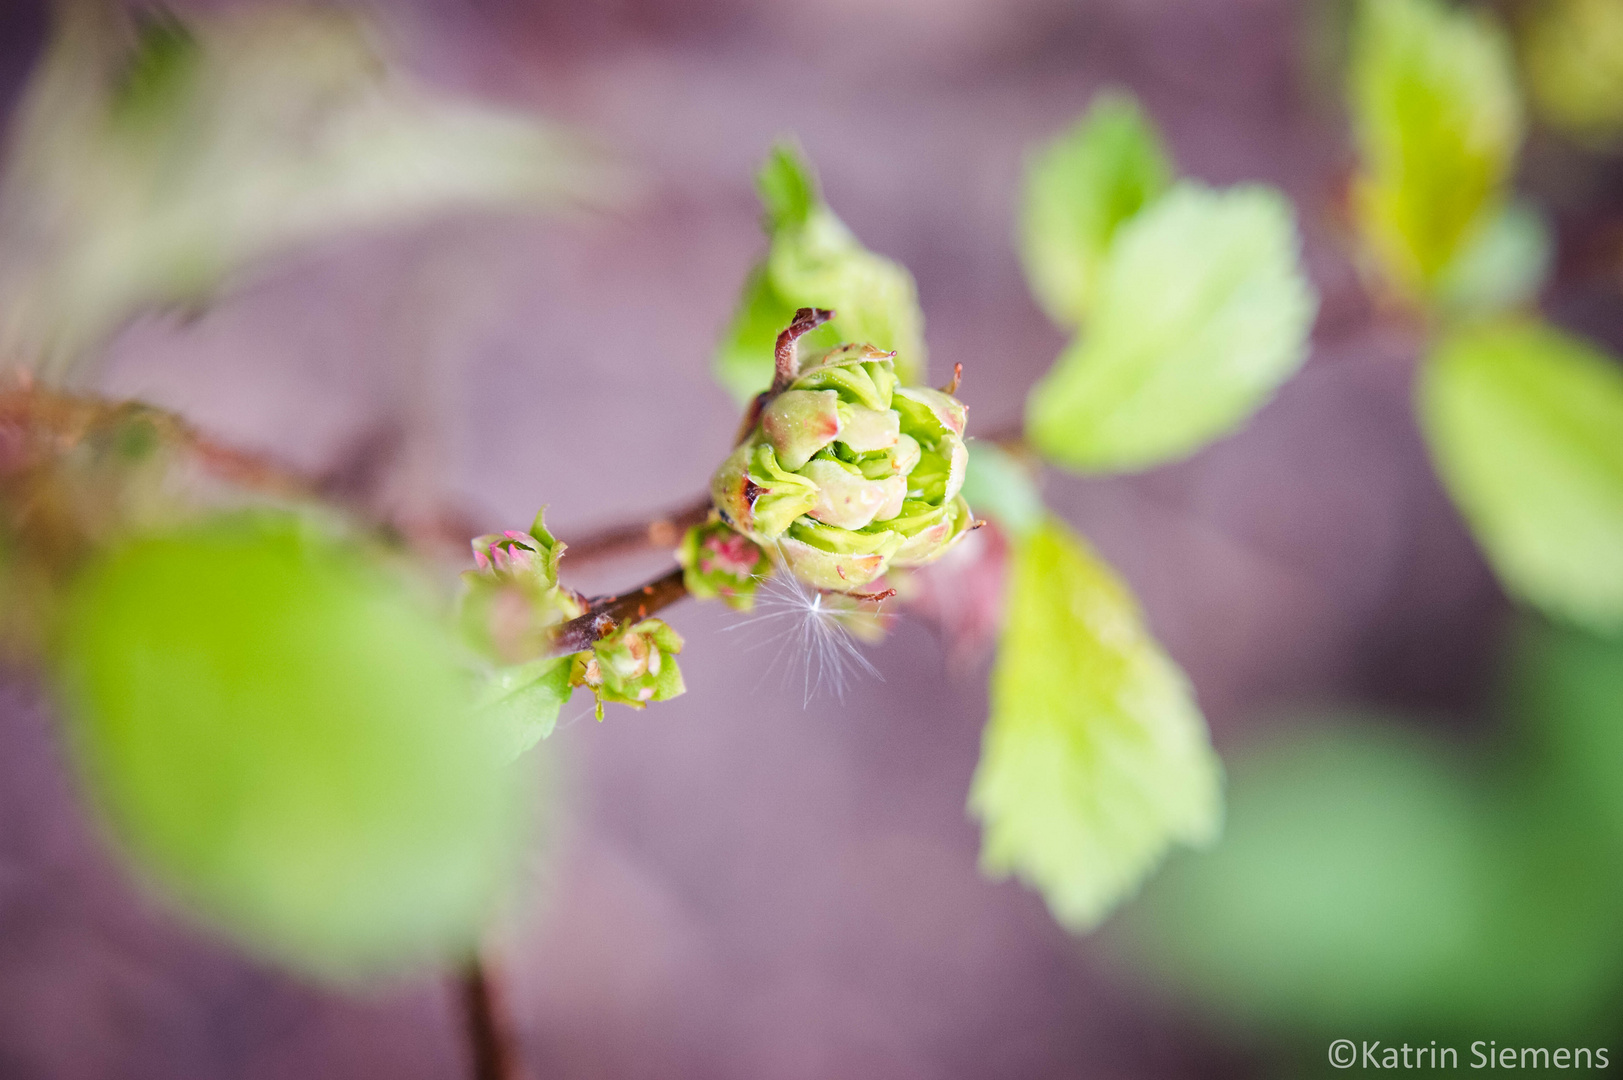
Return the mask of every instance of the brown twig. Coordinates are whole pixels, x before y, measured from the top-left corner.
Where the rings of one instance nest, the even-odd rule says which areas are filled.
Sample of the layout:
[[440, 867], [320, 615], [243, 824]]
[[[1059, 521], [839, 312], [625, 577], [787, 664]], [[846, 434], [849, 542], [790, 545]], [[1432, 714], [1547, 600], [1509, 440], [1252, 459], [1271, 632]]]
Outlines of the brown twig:
[[501, 996], [485, 964], [476, 957], [461, 975], [459, 988], [474, 1080], [524, 1080], [527, 1074], [520, 1061], [515, 1038], [507, 1022], [507, 1014], [502, 1005]]
[[[278, 498], [319, 501], [343, 507], [374, 522], [378, 517], [326, 474], [309, 472], [266, 453], [231, 445], [203, 431], [176, 414], [155, 406], [60, 392], [21, 377], [15, 384], [0, 389], [0, 427], [35, 434], [57, 449], [76, 444], [94, 432], [135, 420], [145, 420], [158, 432], [162, 442], [192, 460], [204, 474], [237, 487]], [[573, 565], [662, 547], [675, 548], [686, 528], [703, 521], [711, 506], [708, 495], [649, 520], [615, 526], [570, 542], [569, 553]], [[408, 522], [382, 521], [377, 523], [420, 544], [466, 554], [468, 540], [481, 530], [465, 515], [448, 510]]]
[[562, 655], [587, 649], [627, 620], [641, 620], [687, 596], [683, 568], [676, 567], [631, 592], [593, 598], [584, 614], [560, 626], [553, 636], [551, 655]]
[[610, 527], [568, 543], [567, 556], [573, 566], [591, 560], [614, 557], [650, 549], [674, 549], [689, 527], [705, 522], [711, 507], [710, 497], [706, 495], [677, 509], [647, 520]]
[[133, 401], [113, 401], [90, 395], [61, 393], [24, 378], [0, 393], [0, 422], [24, 425], [51, 436], [62, 446], [73, 445], [94, 431], [141, 419], [152, 425], [167, 444], [190, 455], [207, 473], [230, 483], [280, 496], [319, 497], [322, 493], [319, 480], [271, 456], [228, 445], [206, 435], [189, 422], [167, 410]]

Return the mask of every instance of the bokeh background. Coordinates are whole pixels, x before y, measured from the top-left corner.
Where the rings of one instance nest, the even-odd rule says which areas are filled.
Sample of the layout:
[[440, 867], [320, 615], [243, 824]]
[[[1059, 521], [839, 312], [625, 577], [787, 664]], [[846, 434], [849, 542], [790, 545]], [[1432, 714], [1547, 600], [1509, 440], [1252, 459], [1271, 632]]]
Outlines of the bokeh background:
[[[831, 204], [868, 246], [908, 265], [918, 280], [935, 382], [963, 363], [972, 432], [1007, 426], [1065, 342], [1031, 302], [1014, 253], [1015, 203], [1024, 155], [1111, 85], [1131, 90], [1162, 128], [1182, 172], [1217, 185], [1261, 179], [1294, 199], [1321, 308], [1308, 364], [1244, 430], [1182, 463], [1121, 479], [1046, 478], [1046, 496], [1138, 590], [1155, 633], [1191, 677], [1224, 757], [1245, 755], [1334, 714], [1368, 713], [1466, 754], [1499, 738], [1504, 661], [1519, 624], [1431, 471], [1409, 399], [1419, 337], [1371, 305], [1350, 262], [1337, 208], [1352, 159], [1340, 98], [1338, 4], [1277, 0], [581, 0], [403, 0], [371, 7], [411, 68], [436, 85], [562, 119], [625, 164], [638, 194], [619, 212], [570, 216], [468, 214], [304, 248], [261, 269], [196, 319], [145, 318], [118, 335], [102, 386], [182, 411], [210, 431], [314, 469], [347, 471], [370, 498], [402, 508], [460, 505], [483, 527], [522, 526], [541, 503], [562, 538], [686, 502], [729, 446], [737, 411], [707, 369], [744, 274], [763, 248], [751, 176], [774, 137], [794, 133], [819, 165]], [[1036, 894], [977, 874], [978, 832], [963, 809], [986, 709], [984, 664], [956, 664], [924, 624], [906, 621], [868, 654], [883, 676], [804, 704], [800, 686], [770, 674], [729, 611], [689, 603], [671, 614], [687, 637], [687, 696], [641, 715], [614, 708], [600, 726], [577, 697], [539, 762], [558, 789], [530, 892], [502, 936], [502, 968], [528, 1063], [537, 1078], [1200, 1077], [1320, 1074], [1324, 1042], [1298, 1026], [1235, 1020], [1215, 993], [1187, 995], [1117, 927], [1079, 941], [1056, 926]], [[306, 987], [185, 926], [127, 880], [80, 806], [37, 678], [11, 671], [0, 694], [0, 1074], [7, 1077], [458, 1077], [466, 1069], [450, 991], [428, 978], [355, 999]], [[1623, 163], [1535, 133], [1521, 182], [1557, 223], [1558, 265], [1542, 305], [1554, 322], [1623, 351]], [[44, 4], [9, 0], [0, 9], [0, 108], [10, 108], [45, 38]], [[660, 566], [658, 558], [594, 565], [577, 587], [610, 590]], [[1583, 1008], [1603, 1017], [1617, 980], [1601, 978]], [[1544, 1044], [1594, 1035], [1589, 1022]]]

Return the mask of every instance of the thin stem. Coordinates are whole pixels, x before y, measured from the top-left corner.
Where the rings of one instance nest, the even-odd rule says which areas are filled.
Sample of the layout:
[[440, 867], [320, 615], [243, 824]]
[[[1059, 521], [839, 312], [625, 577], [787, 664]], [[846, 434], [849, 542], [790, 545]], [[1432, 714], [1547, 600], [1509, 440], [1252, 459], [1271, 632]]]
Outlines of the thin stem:
[[551, 655], [562, 655], [587, 649], [626, 620], [641, 620], [685, 597], [687, 593], [682, 567], [676, 567], [638, 588], [626, 593], [594, 598], [585, 613], [561, 626], [553, 635]]
[[164, 442], [191, 455], [208, 473], [238, 485], [282, 496], [320, 496], [321, 481], [269, 456], [226, 445], [207, 436], [174, 413], [137, 402], [112, 401], [88, 395], [74, 395], [51, 390], [25, 378], [0, 393], [0, 423], [9, 423], [52, 435], [62, 445], [73, 445], [92, 433], [126, 422], [145, 420], [157, 430]]
[[800, 337], [833, 318], [835, 313], [830, 310], [805, 307], [797, 310], [790, 325], [778, 335], [775, 347], [775, 373], [770, 394], [775, 395], [786, 389], [798, 374], [799, 365], [796, 343]]
[[588, 561], [614, 557], [654, 548], [674, 549], [689, 527], [705, 522], [711, 508], [710, 496], [706, 495], [679, 508], [648, 520], [629, 523], [607, 528], [568, 543], [566, 556], [572, 566]]
[[[56, 449], [74, 445], [94, 432], [135, 420], [145, 420], [157, 431], [162, 442], [195, 462], [205, 474], [238, 487], [278, 498], [319, 501], [343, 507], [375, 522], [378, 516], [338, 492], [330, 475], [302, 470], [271, 455], [229, 444], [204, 432], [176, 414], [154, 406], [59, 392], [22, 378], [12, 386], [0, 388], [0, 429], [14, 427], [29, 436], [44, 436], [44, 444]], [[652, 519], [615, 526], [570, 542], [569, 553], [572, 565], [663, 547], [674, 548], [687, 528], [704, 520], [711, 504], [707, 495]], [[408, 522], [384, 521], [377, 523], [421, 545], [466, 554], [469, 539], [481, 531], [476, 523], [448, 511]], [[16, 453], [26, 452], [7, 443], [1, 448]]]
[[465, 1028], [471, 1059], [473, 1080], [525, 1080], [527, 1074], [520, 1061], [515, 1040], [498, 989], [485, 964], [476, 957], [461, 975], [459, 988], [463, 1010]]

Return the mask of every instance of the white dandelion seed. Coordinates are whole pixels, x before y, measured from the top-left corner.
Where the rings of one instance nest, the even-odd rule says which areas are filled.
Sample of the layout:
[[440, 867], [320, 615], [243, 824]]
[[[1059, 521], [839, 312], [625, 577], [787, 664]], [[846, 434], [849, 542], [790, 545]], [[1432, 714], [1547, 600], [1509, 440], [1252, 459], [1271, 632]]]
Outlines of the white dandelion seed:
[[848, 624], [851, 619], [864, 617], [866, 613], [851, 606], [852, 601], [811, 588], [784, 569], [765, 578], [756, 595], [754, 615], [725, 628], [729, 631], [745, 631], [757, 639], [746, 648], [752, 650], [777, 643], [776, 655], [763, 672], [762, 682], [775, 670], [782, 669], [784, 685], [790, 685], [798, 673], [803, 692], [803, 707], [826, 688], [841, 700], [859, 672], [881, 680], [881, 674], [859, 649]]

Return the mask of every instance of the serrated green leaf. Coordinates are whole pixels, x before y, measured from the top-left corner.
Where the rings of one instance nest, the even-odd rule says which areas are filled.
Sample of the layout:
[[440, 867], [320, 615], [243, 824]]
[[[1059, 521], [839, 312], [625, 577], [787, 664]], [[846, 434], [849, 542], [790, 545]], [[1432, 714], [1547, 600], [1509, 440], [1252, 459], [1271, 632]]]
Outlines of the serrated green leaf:
[[1090, 306], [1101, 267], [1117, 228], [1166, 191], [1172, 179], [1172, 167], [1155, 128], [1128, 95], [1106, 94], [1098, 97], [1086, 115], [1069, 131], [1043, 148], [1027, 165], [1022, 208], [1021, 253], [1029, 286], [1046, 313], [1057, 323], [1070, 328], [1081, 324]]
[[268, 254], [345, 229], [408, 221], [430, 211], [467, 206], [556, 207], [600, 204], [625, 187], [596, 154], [561, 130], [530, 115], [445, 99], [390, 73], [369, 28], [353, 14], [322, 8], [260, 5], [189, 18], [149, 17], [132, 31], [119, 4], [62, 4], [59, 30], [18, 111], [0, 195], [0, 355], [62, 373], [138, 311], [151, 307], [200, 305], [243, 267]]
[[1102, 268], [1094, 312], [1088, 326], [1027, 398], [1027, 434], [1042, 453], [1068, 468], [1095, 472], [1140, 469], [1180, 457], [1242, 424], [1303, 361], [1318, 300], [1299, 263], [1299, 241], [1290, 204], [1273, 189], [1249, 186], [1218, 192], [1182, 182], [1174, 190], [1122, 227]]
[[1488, 15], [1432, 0], [1363, 0], [1354, 31], [1350, 75], [1351, 106], [1361, 161], [1353, 193], [1353, 208], [1366, 246], [1393, 287], [1417, 299], [1428, 299], [1435, 282], [1466, 244], [1497, 215], [1522, 137], [1522, 119], [1509, 44]]
[[482, 717], [497, 728], [509, 759], [516, 758], [553, 733], [561, 708], [572, 695], [571, 676], [572, 656], [540, 658], [523, 664], [499, 667], [490, 674], [478, 697], [477, 705]]
[[1141, 882], [1174, 843], [1206, 844], [1216, 836], [1221, 818], [1220, 767], [1188, 683], [1145, 629], [1131, 594], [1112, 572], [1060, 522], [1051, 518], [1014, 545], [1008, 614], [991, 683], [991, 713], [970, 795], [970, 808], [983, 824], [982, 867], [996, 877], [1012, 873], [1042, 892], [1057, 921], [1076, 931], [1090, 930]]
[[517, 772], [503, 766], [496, 728], [479, 723], [449, 635], [392, 581], [283, 516], [213, 522], [133, 542], [95, 562], [75, 583], [63, 613], [58, 674], [77, 756], [90, 788], [128, 852], [169, 891], [252, 948], [307, 971], [340, 978], [379, 973], [463, 952], [474, 944], [513, 858], [520, 807]]
[[1508, 592], [1554, 616], [1603, 630], [1623, 628], [1623, 372], [1615, 361], [1578, 340], [1538, 323], [1502, 321], [1467, 328], [1442, 341], [1425, 365], [1419, 389], [1420, 415], [1439, 473]]
[[926, 361], [922, 317], [912, 276], [900, 264], [866, 250], [823, 201], [814, 173], [797, 148], [782, 143], [773, 150], [758, 179], [770, 244], [767, 258], [751, 270], [736, 313], [717, 350], [713, 367], [718, 380], [742, 403], [768, 387], [773, 379], [775, 341], [799, 307], [820, 307], [836, 311], [836, 318], [798, 341], [802, 357], [810, 356], [844, 342], [864, 343], [896, 352], [896, 368], [904, 386], [922, 382]]

